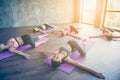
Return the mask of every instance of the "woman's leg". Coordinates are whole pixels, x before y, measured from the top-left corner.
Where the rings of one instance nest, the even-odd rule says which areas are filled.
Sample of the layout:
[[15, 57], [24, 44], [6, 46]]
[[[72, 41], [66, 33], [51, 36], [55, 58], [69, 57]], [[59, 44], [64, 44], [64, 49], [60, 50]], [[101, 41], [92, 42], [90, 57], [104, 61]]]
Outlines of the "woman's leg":
[[37, 37], [32, 37], [32, 38], [34, 42], [34, 43], [40, 39]]
[[87, 55], [86, 54], [79, 45], [75, 40], [69, 40], [68, 43], [72, 49], [72, 52], [74, 50], [78, 50], [81, 55], [83, 56]]
[[[21, 36], [24, 42], [24, 44], [30, 44], [34, 49], [36, 47], [35, 42], [44, 37], [48, 35], [44, 34], [46, 35], [37, 36], [33, 37], [28, 34], [24, 34], [26, 35]], [[42, 42], [42, 43], [46, 42], [46, 40]]]
[[54, 28], [52, 26], [48, 24], [43, 24], [46, 26], [46, 30], [50, 28]]
[[23, 40], [25, 45], [26, 44], [30, 44], [34, 49], [35, 47], [35, 43], [33, 39], [29, 34], [24, 34], [26, 35], [22, 35], [21, 37]]
[[41, 35], [32, 37], [33, 41], [35, 42], [49, 35], [47, 34], [43, 34], [45, 35]]

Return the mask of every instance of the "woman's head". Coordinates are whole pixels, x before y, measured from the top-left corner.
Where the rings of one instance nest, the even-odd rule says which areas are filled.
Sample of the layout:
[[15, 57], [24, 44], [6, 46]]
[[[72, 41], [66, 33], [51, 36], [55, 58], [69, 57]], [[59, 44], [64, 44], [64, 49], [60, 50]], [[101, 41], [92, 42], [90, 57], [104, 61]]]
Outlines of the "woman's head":
[[63, 60], [66, 56], [67, 53], [64, 51], [60, 51], [62, 52], [58, 52], [54, 54], [53, 58], [51, 64], [52, 62], [52, 67], [55, 68], [59, 67], [59, 66], [63, 61]]
[[67, 57], [68, 57], [69, 52], [70, 54], [69, 50], [68, 50], [64, 47], [60, 47], [59, 51], [54, 53], [53, 60], [52, 58], [51, 64], [52, 62], [52, 67], [55, 68], [59, 67], [60, 64], [64, 62], [62, 61]]
[[111, 41], [113, 38], [113, 36], [111, 35], [106, 35], [106, 39], [109, 41]]
[[4, 44], [0, 44], [0, 52], [4, 51], [6, 49], [10, 49], [8, 48], [13, 47], [14, 43], [15, 42], [9, 41], [8, 42]]

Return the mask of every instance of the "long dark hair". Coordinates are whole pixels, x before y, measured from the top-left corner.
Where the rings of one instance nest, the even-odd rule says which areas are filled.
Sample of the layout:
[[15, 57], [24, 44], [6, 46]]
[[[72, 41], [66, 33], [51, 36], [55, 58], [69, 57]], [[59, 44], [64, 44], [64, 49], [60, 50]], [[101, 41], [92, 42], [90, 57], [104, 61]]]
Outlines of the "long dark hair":
[[60, 47], [59, 52], [58, 54], [62, 52], [60, 51], [64, 51], [68, 54], [62, 59], [62, 62], [58, 61], [54, 61], [52, 58], [51, 63], [51, 64], [53, 68], [56, 68], [60, 66], [60, 63], [61, 65], [63, 61], [67, 56], [68, 58], [69, 53], [70, 53], [66, 48], [62, 47]]
[[54, 68], [56, 68], [60, 66], [61, 62], [55, 61], [52, 59], [51, 62], [51, 66]]

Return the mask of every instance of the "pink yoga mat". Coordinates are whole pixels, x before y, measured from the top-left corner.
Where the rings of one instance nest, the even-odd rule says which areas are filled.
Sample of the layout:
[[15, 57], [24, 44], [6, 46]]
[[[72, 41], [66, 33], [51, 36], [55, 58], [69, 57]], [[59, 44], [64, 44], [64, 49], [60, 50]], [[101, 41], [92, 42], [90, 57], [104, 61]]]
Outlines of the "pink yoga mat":
[[[60, 70], [66, 73], [71, 73], [76, 67], [75, 66], [68, 63], [64, 63], [62, 64], [57, 68]], [[77, 50], [73, 52], [72, 52], [70, 56], [71, 58], [72, 59], [78, 62], [80, 62], [84, 59], [83, 58], [79, 53]], [[89, 41], [91, 40], [88, 40], [84, 41], [84, 42], [86, 46], [87, 51], [86, 52], [91, 48], [94, 43], [95, 42]], [[53, 57], [53, 55], [52, 55], [47, 58], [43, 60], [43, 62], [49, 65], [51, 65], [51, 60]], [[82, 44], [83, 41], [78, 42], [81, 44]]]
[[37, 47], [44, 43], [48, 41], [48, 37], [44, 37], [35, 42], [35, 47]]

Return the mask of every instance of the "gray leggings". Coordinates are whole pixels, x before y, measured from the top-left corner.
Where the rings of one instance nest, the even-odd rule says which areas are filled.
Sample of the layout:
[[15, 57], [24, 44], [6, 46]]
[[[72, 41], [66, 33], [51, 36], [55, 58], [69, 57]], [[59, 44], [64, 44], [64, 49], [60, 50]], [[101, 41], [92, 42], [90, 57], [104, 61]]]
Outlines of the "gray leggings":
[[86, 54], [83, 50], [75, 40], [70, 40], [66, 43], [68, 43], [72, 49], [72, 52], [74, 50], [78, 50], [79, 53], [83, 56], [87, 55]]

